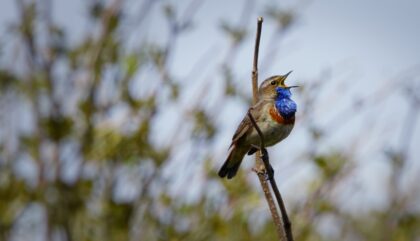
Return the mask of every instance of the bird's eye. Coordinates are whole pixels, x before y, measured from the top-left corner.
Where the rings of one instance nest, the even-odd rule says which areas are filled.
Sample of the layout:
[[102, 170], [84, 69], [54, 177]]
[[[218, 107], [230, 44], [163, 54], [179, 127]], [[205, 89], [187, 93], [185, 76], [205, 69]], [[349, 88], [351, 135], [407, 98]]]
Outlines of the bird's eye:
[[276, 81], [272, 81], [271, 84], [272, 85], [276, 85], [277, 82]]

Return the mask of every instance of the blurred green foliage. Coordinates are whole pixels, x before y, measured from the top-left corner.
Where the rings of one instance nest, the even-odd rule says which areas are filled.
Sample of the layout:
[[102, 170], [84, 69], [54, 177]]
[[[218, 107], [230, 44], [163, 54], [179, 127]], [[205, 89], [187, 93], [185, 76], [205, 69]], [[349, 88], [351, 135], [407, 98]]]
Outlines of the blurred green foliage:
[[[201, 190], [193, 201], [183, 197], [183, 193], [195, 184], [188, 181], [182, 188], [181, 194], [173, 194], [165, 171], [177, 172], [181, 175], [186, 175], [180, 166], [174, 169], [173, 159], [180, 147], [176, 138], [182, 134], [178, 132], [172, 137], [161, 129], [159, 139], [169, 139], [168, 144], [158, 143], [151, 133], [157, 122], [156, 116], [170, 104], [180, 102], [185, 89], [171, 73], [168, 64], [173, 45], [162, 46], [156, 43], [142, 42], [139, 48], [128, 49], [122, 32], [122, 23], [129, 21], [121, 1], [93, 1], [87, 7], [95, 32], [76, 43], [66, 43], [66, 37], [72, 35], [46, 19], [40, 11], [49, 1], [28, 3], [18, 0], [17, 7], [21, 14], [16, 24], [15, 38], [21, 41], [19, 48], [23, 53], [22, 68], [12, 71], [2, 66], [0, 70], [1, 103], [6, 104], [10, 111], [21, 109], [29, 113], [28, 119], [14, 123], [25, 127], [26, 131], [19, 131], [3, 138], [0, 144], [0, 240], [15, 240], [20, 234], [16, 231], [34, 210], [34, 204], [41, 209], [45, 218], [37, 221], [46, 225], [45, 231], [27, 230], [26, 235], [40, 234], [47, 240], [183, 240], [230, 240], [277, 240], [277, 235], [261, 192], [243, 171], [232, 181], [219, 180], [212, 164], [215, 160], [211, 153], [198, 161], [192, 149], [193, 162], [203, 167]], [[386, 210], [364, 213], [346, 213], [331, 193], [352, 172], [351, 157], [337, 151], [320, 155], [310, 152], [309, 158], [317, 172], [317, 177], [308, 185], [308, 198], [299, 203], [290, 204], [290, 215], [296, 240], [419, 240], [420, 217], [404, 208], [409, 197], [390, 193], [391, 205]], [[184, 114], [178, 131], [182, 131], [196, 143], [210, 144], [220, 131], [215, 121], [215, 111], [202, 107], [199, 102]], [[162, 8], [174, 38], [191, 28], [191, 19], [182, 19], [174, 6], [166, 5]], [[133, 171], [140, 169], [132, 180], [137, 194], [127, 200], [118, 195], [118, 180], [127, 173], [118, 171], [124, 168]], [[235, 26], [223, 20], [221, 28], [235, 49], [248, 37], [249, 28]], [[224, 102], [229, 97], [242, 95], [235, 85], [235, 76], [224, 62], [220, 76], [225, 79]], [[290, 28], [296, 16], [292, 12], [269, 7], [268, 15], [275, 20], [280, 28]], [[157, 72], [151, 79], [140, 78], [142, 87], [151, 82], [158, 82], [160, 92], [152, 91], [141, 94], [133, 93], [133, 86], [144, 71], [150, 69]], [[326, 217], [333, 217], [336, 235], [328, 236], [321, 232], [317, 224]], [[124, 121], [118, 125], [109, 116], [123, 108]], [[20, 173], [23, 163], [33, 166], [35, 177]], [[319, 140], [322, 132], [311, 140], [314, 147]], [[69, 169], [73, 169], [71, 179], [64, 176]], [[168, 125], [177, 126], [176, 120], [166, 120]], [[105, 99], [101, 96], [105, 90], [111, 92]], [[42, 32], [35, 29], [40, 26], [46, 26]], [[308, 123], [307, 129], [311, 132], [312, 124]]]

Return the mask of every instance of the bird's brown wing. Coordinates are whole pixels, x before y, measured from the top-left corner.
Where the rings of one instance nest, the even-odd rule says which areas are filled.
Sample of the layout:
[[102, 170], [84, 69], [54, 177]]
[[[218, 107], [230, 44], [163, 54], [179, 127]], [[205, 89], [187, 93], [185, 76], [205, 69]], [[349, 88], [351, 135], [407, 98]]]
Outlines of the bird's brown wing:
[[[235, 143], [241, 138], [249, 131], [251, 131], [253, 127], [254, 128], [251, 121], [248, 116], [248, 114], [247, 113], [239, 125], [235, 133], [232, 138], [232, 142], [231, 146]], [[261, 113], [262, 115], [263, 105], [267, 103], [266, 102], [265, 100], [261, 100], [253, 106], [252, 105], [251, 113], [252, 115], [256, 121], [260, 119]]]
[[248, 116], [245, 116], [239, 125], [235, 133], [232, 138], [232, 143], [231, 145], [237, 142], [252, 126], [252, 124]]

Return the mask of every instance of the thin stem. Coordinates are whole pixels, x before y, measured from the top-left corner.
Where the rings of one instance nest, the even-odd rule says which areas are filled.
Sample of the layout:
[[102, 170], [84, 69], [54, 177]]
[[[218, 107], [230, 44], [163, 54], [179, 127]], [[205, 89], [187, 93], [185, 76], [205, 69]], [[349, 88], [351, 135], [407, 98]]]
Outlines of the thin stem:
[[[284, 240], [285, 235], [279, 215], [279, 213], [275, 203], [270, 189], [268, 184], [264, 176], [259, 174], [264, 173], [264, 165], [259, 157], [258, 153], [256, 156], [256, 166], [255, 170], [257, 174], [266, 199], [278, 234], [280, 239], [280, 240]], [[258, 102], [258, 60], [260, 39], [262, 27], [263, 19], [262, 17], [259, 17], [257, 21], [257, 28], [255, 45], [254, 52], [254, 57], [252, 74], [252, 78], [253, 100], [254, 104]], [[255, 121], [249, 111], [251, 121]], [[264, 143], [264, 139], [261, 139], [261, 143]], [[256, 130], [261, 132], [259, 129]]]
[[286, 240], [289, 241], [294, 241], [293, 236], [291, 228], [291, 223], [289, 219], [285, 205], [279, 190], [275, 181], [273, 168], [271, 166], [269, 162], [269, 158], [268, 153], [265, 147], [264, 138], [262, 133], [251, 113], [251, 108], [248, 112], [248, 116], [250, 119], [260, 138], [260, 151], [262, 152], [262, 156], [261, 158], [267, 171], [268, 176], [272, 189], [275, 194], [278, 205], [279, 205], [282, 216], [283, 226], [284, 230], [286, 234]]
[[252, 108], [249, 109], [247, 114], [250, 120], [257, 132], [260, 138], [260, 151], [264, 149], [265, 149], [265, 142], [264, 137], [261, 130], [260, 129], [255, 120], [253, 117], [251, 112]]
[[[251, 113], [252, 108], [248, 112], [248, 116], [257, 132], [260, 138], [260, 151], [257, 153], [256, 158], [257, 168], [256, 168], [259, 178], [262, 187], [272, 215], [274, 223], [276, 226], [280, 239], [281, 240], [293, 241], [293, 237], [291, 229], [291, 223], [288, 217], [286, 209], [282, 198], [275, 181], [274, 176], [274, 172], [269, 162], [269, 157], [265, 147], [264, 137], [261, 131]], [[258, 59], [260, 39], [263, 20], [263, 18], [259, 16], [257, 23], [257, 29], [255, 45], [254, 52], [254, 57], [252, 75], [253, 101], [255, 105], [258, 101]], [[261, 175], [259, 175], [265, 171], [267, 172], [272, 189], [274, 191], [282, 216], [283, 226], [282, 228], [277, 209], [274, 202], [270, 191], [265, 178]], [[259, 153], [263, 153], [259, 155]]]
[[268, 204], [270, 212], [272, 216], [275, 227], [280, 240], [284, 240], [286, 239], [286, 235], [284, 229], [282, 225], [282, 222], [280, 218], [280, 214], [275, 203], [271, 190], [267, 182], [266, 181], [266, 174], [255, 168], [253, 169], [257, 174], [262, 187], [262, 189]]
[[258, 63], [259, 49], [261, 32], [262, 28], [263, 18], [261, 17], [259, 17], [257, 21], [257, 28], [255, 45], [254, 52], [253, 66], [252, 75], [252, 82], [253, 96], [253, 100], [254, 104], [257, 103], [258, 99]]

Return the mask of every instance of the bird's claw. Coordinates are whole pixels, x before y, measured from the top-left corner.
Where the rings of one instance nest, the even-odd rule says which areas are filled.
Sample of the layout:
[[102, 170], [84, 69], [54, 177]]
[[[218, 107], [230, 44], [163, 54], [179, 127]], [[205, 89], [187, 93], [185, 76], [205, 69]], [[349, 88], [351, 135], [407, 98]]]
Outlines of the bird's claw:
[[257, 175], [262, 176], [263, 176], [266, 181], [267, 181], [273, 178], [274, 174], [274, 169], [270, 166], [272, 165], [269, 165], [269, 169], [265, 169], [261, 170], [257, 168], [252, 168], [253, 171], [257, 173]]
[[256, 173], [258, 174], [256, 175], [264, 175], [265, 177], [266, 173], [264, 168], [264, 170], [261, 170], [255, 167], [253, 167], [252, 170]]
[[270, 164], [268, 164], [268, 169], [265, 170], [265, 174], [266, 180], [269, 180], [273, 178], [274, 174], [274, 170]]
[[269, 162], [268, 152], [267, 151], [263, 146], [262, 150], [261, 147], [256, 145], [251, 144], [251, 148], [255, 148], [261, 151], [261, 160], [263, 161], [265, 168], [262, 170], [255, 168], [253, 168], [253, 171], [257, 173], [259, 175], [263, 175], [266, 181], [269, 180], [273, 179], [274, 175], [274, 170]]
[[268, 157], [268, 153], [266, 149], [264, 147], [261, 151], [261, 158], [265, 164], [266, 161], [267, 163], [269, 159]]

